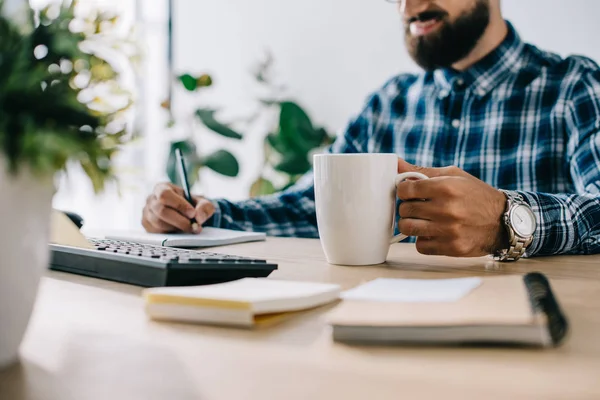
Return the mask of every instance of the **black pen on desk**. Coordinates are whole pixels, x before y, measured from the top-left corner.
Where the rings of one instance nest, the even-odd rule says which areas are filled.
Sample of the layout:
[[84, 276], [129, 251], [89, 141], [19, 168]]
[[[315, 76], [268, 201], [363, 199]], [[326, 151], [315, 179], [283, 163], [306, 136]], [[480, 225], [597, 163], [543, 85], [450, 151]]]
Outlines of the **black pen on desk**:
[[[194, 206], [189, 186], [185, 164], [183, 156], [180, 149], [178, 147], [175, 151], [177, 162], [177, 166], [179, 174], [179, 179], [183, 188], [186, 200], [193, 206]], [[194, 232], [197, 231], [198, 227], [197, 221], [193, 217], [190, 221], [192, 225], [192, 229]]]

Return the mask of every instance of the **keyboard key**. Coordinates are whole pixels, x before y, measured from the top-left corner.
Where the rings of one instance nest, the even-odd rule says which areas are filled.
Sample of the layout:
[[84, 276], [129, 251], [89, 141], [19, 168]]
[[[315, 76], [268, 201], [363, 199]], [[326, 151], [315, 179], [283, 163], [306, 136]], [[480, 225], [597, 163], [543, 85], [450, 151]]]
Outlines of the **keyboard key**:
[[99, 239], [90, 240], [94, 245], [97, 251], [101, 251], [133, 256], [148, 259], [159, 260], [162, 262], [173, 264], [205, 264], [209, 263], [218, 264], [266, 264], [267, 260], [256, 259], [250, 258], [204, 251], [197, 251], [191, 250], [148, 245], [122, 241]]

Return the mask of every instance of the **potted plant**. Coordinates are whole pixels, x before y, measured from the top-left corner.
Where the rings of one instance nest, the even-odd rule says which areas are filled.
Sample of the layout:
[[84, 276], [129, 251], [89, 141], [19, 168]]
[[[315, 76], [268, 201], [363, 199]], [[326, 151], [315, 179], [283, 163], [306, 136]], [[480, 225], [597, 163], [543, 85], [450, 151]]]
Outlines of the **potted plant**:
[[[16, 361], [20, 344], [28, 323], [36, 297], [39, 280], [49, 261], [49, 227], [55, 176], [70, 164], [78, 165], [87, 173], [96, 192], [103, 190], [105, 183], [114, 177], [111, 168], [113, 157], [118, 149], [126, 140], [125, 113], [131, 102], [118, 83], [119, 75], [101, 55], [102, 49], [115, 47], [106, 31], [117, 22], [113, 16], [101, 13], [88, 17], [77, 16], [77, 3], [53, 5], [34, 13], [26, 0], [0, 0], [0, 255], [0, 368]], [[107, 102], [106, 95], [113, 97]]]

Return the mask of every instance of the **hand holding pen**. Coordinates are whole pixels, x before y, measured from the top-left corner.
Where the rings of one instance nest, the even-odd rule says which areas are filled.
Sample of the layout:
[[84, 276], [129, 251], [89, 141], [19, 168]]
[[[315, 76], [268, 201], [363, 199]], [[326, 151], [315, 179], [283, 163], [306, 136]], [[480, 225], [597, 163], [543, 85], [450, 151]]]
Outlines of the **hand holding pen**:
[[198, 233], [202, 230], [202, 225], [214, 214], [215, 210], [213, 203], [204, 197], [191, 195], [184, 162], [181, 152], [177, 148], [176, 155], [179, 175], [182, 187], [169, 183], [161, 183], [156, 186], [153, 194], [148, 197], [143, 213], [142, 224], [146, 231], [152, 233], [170, 233], [175, 232]]

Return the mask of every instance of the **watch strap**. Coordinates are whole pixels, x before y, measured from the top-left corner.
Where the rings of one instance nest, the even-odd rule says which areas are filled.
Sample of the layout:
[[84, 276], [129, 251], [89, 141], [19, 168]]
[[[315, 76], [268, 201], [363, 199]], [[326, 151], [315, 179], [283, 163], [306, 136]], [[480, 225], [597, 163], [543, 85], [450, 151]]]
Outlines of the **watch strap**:
[[510, 212], [515, 205], [526, 205], [523, 197], [519, 194], [511, 191], [499, 190], [504, 193], [507, 198], [507, 204], [506, 211], [503, 216], [503, 221], [509, 236], [508, 241], [509, 247], [496, 253], [494, 258], [498, 261], [517, 261], [523, 256], [534, 237], [524, 238], [516, 234], [510, 223]]
[[497, 254], [497, 261], [516, 261], [523, 256], [532, 240], [531, 238], [527, 239], [522, 238], [516, 235], [515, 235], [514, 230], [508, 228], [509, 238], [509, 248], [503, 250]]

